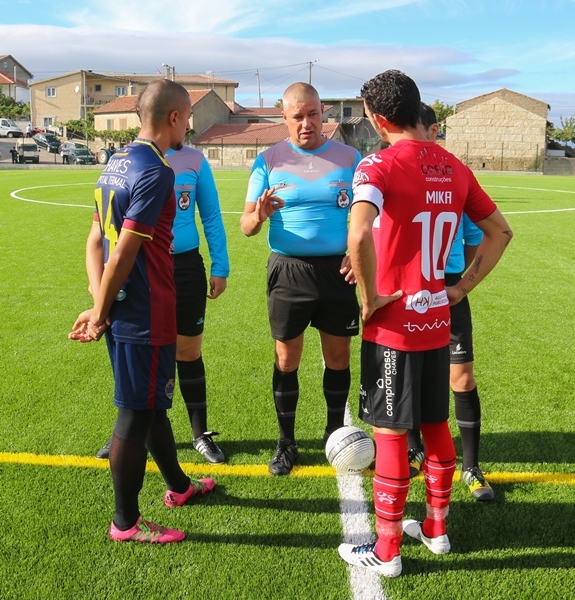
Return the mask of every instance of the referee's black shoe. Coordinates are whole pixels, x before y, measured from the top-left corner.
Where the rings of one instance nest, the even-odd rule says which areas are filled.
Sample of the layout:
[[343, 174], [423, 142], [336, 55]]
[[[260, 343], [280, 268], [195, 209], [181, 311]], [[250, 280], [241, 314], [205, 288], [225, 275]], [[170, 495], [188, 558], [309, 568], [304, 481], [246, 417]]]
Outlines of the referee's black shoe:
[[286, 438], [281, 438], [278, 442], [276, 453], [269, 464], [269, 470], [272, 475], [288, 475], [291, 471], [298, 457], [297, 444], [293, 441]]
[[225, 456], [223, 452], [213, 440], [212, 437], [220, 434], [214, 431], [206, 432], [194, 439], [192, 443], [194, 449], [200, 453], [208, 463], [217, 464], [225, 462]]
[[96, 454], [96, 458], [101, 459], [109, 459], [110, 448], [111, 446], [112, 438], [110, 438], [104, 445]]

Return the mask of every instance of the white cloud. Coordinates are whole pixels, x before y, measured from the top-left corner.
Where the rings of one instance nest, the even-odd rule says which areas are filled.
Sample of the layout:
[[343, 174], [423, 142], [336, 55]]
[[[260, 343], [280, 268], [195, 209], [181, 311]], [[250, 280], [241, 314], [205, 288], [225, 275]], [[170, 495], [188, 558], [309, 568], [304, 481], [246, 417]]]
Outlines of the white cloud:
[[67, 8], [66, 19], [75, 26], [84, 26], [89, 23], [91, 27], [98, 27], [132, 31], [142, 31], [158, 33], [171, 33], [175, 38], [188, 32], [231, 34], [265, 23], [266, 16], [265, 9], [267, 2], [256, 0], [252, 3], [241, 0], [176, 0], [160, 2], [156, 0], [99, 0], [79, 9]]

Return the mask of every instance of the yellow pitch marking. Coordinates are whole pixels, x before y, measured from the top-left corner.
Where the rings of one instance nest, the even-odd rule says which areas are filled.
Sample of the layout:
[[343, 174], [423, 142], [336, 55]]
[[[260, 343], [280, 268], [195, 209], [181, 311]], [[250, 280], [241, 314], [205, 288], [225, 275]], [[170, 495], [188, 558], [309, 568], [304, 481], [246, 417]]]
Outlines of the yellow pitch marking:
[[[109, 469], [108, 461], [91, 457], [68, 455], [44, 455], [29, 453], [0, 453], [0, 463], [23, 464], [56, 467], [77, 467], [103, 469]], [[180, 463], [182, 467], [188, 474], [202, 476], [211, 475], [218, 476], [227, 475], [247, 477], [271, 477], [267, 465], [253, 465], [245, 464], [241, 465], [196, 463]], [[487, 472], [488, 482], [498, 484], [521, 483], [537, 483], [567, 485], [575, 485], [575, 474], [552, 473], [516, 472]], [[336, 473], [331, 466], [295, 466], [290, 477], [316, 478], [335, 477]], [[147, 461], [147, 471], [158, 472], [155, 462]], [[363, 475], [371, 478], [374, 474], [372, 470], [366, 470]], [[457, 471], [453, 480], [460, 480], [460, 475]]]

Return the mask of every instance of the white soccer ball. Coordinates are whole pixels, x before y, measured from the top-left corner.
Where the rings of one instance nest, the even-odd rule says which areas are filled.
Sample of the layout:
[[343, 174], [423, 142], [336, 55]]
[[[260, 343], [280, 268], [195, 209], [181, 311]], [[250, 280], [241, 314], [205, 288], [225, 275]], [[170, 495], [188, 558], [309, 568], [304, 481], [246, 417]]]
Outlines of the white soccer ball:
[[338, 429], [331, 434], [327, 440], [325, 448], [327, 460], [336, 470], [340, 474], [358, 474], [369, 467], [373, 461], [375, 456], [375, 448], [374, 443], [370, 436], [361, 428], [353, 426], [345, 426]]

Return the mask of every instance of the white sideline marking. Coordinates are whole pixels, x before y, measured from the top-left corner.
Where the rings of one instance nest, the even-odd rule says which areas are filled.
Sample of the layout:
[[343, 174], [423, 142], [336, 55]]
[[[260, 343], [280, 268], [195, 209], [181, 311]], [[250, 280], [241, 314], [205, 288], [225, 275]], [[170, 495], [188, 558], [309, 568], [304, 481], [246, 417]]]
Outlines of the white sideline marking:
[[[360, 475], [337, 475], [337, 481], [340, 498], [340, 516], [343, 532], [343, 542], [357, 545], [371, 542], [374, 538], [368, 516], [368, 507], [362, 482], [364, 478]], [[386, 600], [387, 598], [383, 589], [380, 576], [372, 571], [364, 568], [348, 565], [352, 595], [353, 600]], [[345, 425], [353, 425], [348, 406], [346, 405]]]

